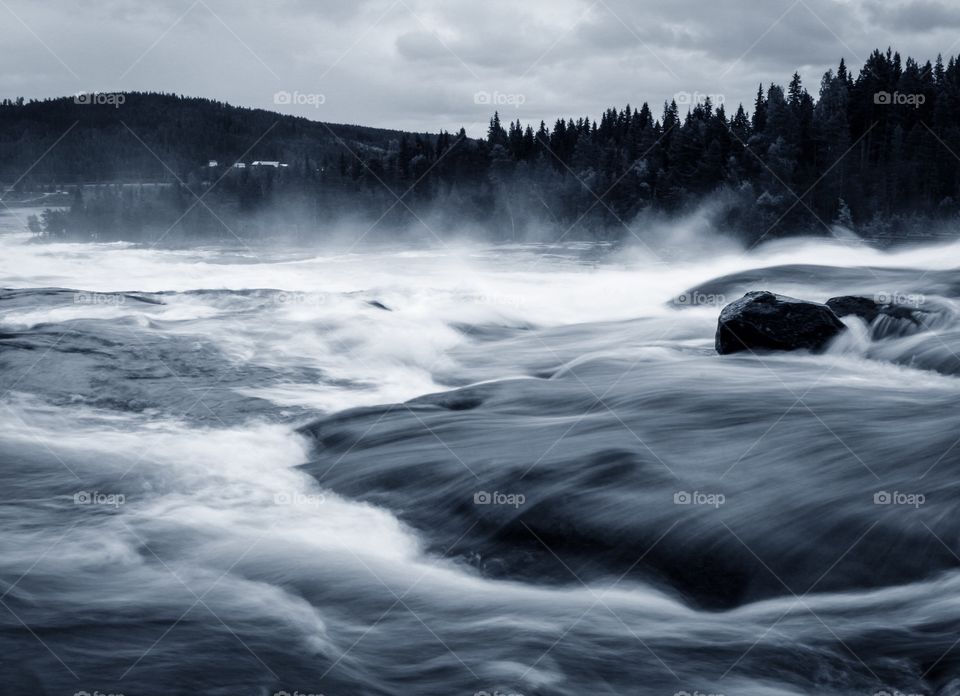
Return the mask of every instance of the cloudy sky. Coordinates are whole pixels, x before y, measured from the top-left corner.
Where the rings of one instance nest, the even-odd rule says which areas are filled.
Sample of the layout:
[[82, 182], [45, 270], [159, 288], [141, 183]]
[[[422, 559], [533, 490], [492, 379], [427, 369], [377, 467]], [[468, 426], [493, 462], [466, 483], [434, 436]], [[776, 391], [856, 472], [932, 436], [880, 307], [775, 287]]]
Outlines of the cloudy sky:
[[679, 94], [720, 94], [729, 107], [752, 100], [758, 82], [785, 81], [798, 69], [813, 92], [823, 72], [843, 57], [856, 69], [873, 48], [891, 46], [904, 53], [927, 59], [960, 51], [960, 4], [952, 0], [540, 0], [103, 0], [0, 0], [0, 96], [57, 97], [82, 91], [154, 90], [217, 98], [236, 104], [274, 109], [322, 120], [418, 130], [467, 128], [471, 134], [481, 134], [494, 107], [507, 119], [551, 123], [558, 116], [598, 115], [605, 107], [649, 101], [658, 114], [664, 100]]

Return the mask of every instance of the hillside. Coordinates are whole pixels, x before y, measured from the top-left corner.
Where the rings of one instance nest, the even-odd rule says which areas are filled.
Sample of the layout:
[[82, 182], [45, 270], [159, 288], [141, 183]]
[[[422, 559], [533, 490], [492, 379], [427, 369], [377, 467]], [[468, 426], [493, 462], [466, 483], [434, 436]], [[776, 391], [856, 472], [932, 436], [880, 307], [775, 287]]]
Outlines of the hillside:
[[[400, 141], [403, 132], [344, 124], [327, 124], [264, 110], [238, 107], [207, 99], [152, 93], [125, 93], [122, 106], [83, 103], [72, 96], [22, 103], [7, 101], [0, 105], [0, 183], [11, 184], [21, 178], [19, 189], [40, 185], [129, 181], [175, 181], [167, 166], [181, 178], [212, 159], [228, 165], [236, 161], [278, 160], [300, 165], [308, 161], [320, 165], [337, 161], [341, 154], [352, 159], [351, 152], [361, 155], [382, 155], [393, 141]], [[436, 137], [423, 134], [425, 140]]]

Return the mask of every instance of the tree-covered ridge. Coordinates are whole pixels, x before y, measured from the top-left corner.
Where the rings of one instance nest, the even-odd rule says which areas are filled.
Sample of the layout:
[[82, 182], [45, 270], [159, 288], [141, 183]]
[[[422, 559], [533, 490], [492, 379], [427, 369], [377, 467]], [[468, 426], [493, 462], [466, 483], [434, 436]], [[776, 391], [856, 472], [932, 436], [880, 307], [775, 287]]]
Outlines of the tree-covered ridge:
[[[957, 213], [960, 154], [960, 65], [955, 58], [922, 64], [889, 51], [874, 51], [855, 79], [843, 63], [823, 76], [816, 101], [795, 74], [786, 89], [776, 84], [759, 89], [750, 115], [741, 104], [733, 114], [705, 99], [682, 116], [675, 101], [665, 105], [660, 119], [655, 119], [648, 105], [606, 111], [599, 120], [558, 120], [550, 131], [543, 122], [537, 131], [516, 122], [504, 127], [496, 116], [491, 122], [487, 139], [493, 159], [504, 158], [516, 163], [548, 164], [555, 170], [581, 180], [592, 190], [604, 194], [600, 211], [627, 220], [647, 206], [675, 209], [722, 189], [733, 193], [739, 201], [732, 209], [743, 225], [761, 233], [821, 227], [836, 220], [865, 223], [876, 217], [936, 211], [949, 216]], [[589, 204], [591, 195], [580, 197]]]
[[238, 107], [213, 100], [155, 93], [124, 93], [98, 103], [87, 95], [31, 101], [21, 99], [0, 101], [0, 182], [20, 181], [19, 188], [52, 184], [176, 181], [213, 159], [229, 164], [239, 160], [279, 160], [312, 163], [335, 158], [341, 152], [353, 151], [359, 154], [383, 153], [391, 141], [401, 138], [402, 132], [361, 126], [323, 123], [264, 110]]
[[[143, 101], [168, 100], [133, 113], [127, 105], [103, 114], [100, 128], [83, 131], [105, 151], [101, 165], [130, 176], [151, 159], [156, 178], [177, 184], [160, 205], [142, 188], [88, 190], [78, 196], [68, 229], [139, 231], [162, 209], [159, 226], [176, 221], [186, 235], [232, 232], [254, 213], [270, 215], [271, 226], [294, 222], [308, 231], [348, 215], [383, 231], [397, 224], [424, 226], [432, 233], [470, 221], [501, 237], [515, 237], [534, 227], [554, 238], [623, 237], [638, 214], [650, 211], [680, 212], [712, 199], [718, 222], [752, 240], [796, 232], [827, 233], [835, 221], [880, 235], [904, 220], [954, 219], [960, 209], [960, 66], [955, 58], [922, 64], [889, 51], [873, 53], [855, 78], [843, 63], [823, 76], [816, 100], [795, 74], [787, 86], [761, 85], [749, 113], [741, 104], [733, 113], [707, 100], [691, 105], [684, 115], [674, 100], [656, 116], [648, 105], [607, 110], [600, 118], [558, 119], [552, 127], [505, 123], [495, 113], [484, 140], [443, 132], [436, 136], [334, 126], [207, 102], [141, 94]], [[7, 129], [19, 111], [33, 108], [33, 116], [20, 116], [21, 130], [30, 134], [37, 118], [49, 119], [50, 103], [0, 106], [0, 148], [14, 148], [19, 139]], [[203, 169], [208, 158], [231, 162], [244, 148], [248, 159], [277, 159], [290, 164], [282, 170], [232, 172], [214, 175]], [[69, 169], [58, 145], [36, 177]], [[173, 172], [160, 170], [146, 146], [158, 154]], [[61, 116], [47, 136], [67, 127], [70, 116]], [[249, 150], [251, 143], [269, 129], [269, 134]], [[52, 106], [73, 113], [61, 100]], [[203, 225], [191, 221], [207, 214]], [[70, 183], [69, 175], [52, 180]]]

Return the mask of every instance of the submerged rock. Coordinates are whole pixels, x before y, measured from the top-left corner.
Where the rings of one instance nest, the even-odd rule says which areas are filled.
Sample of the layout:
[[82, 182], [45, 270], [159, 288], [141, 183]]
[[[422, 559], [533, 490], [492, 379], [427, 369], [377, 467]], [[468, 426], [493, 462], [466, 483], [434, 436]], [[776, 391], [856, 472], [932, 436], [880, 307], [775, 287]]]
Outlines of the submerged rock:
[[393, 310], [381, 302], [376, 300], [368, 301], [366, 304], [376, 309], [384, 311], [392, 312]]
[[882, 315], [898, 319], [905, 319], [919, 325], [921, 322], [916, 313], [923, 311], [915, 307], [894, 303], [880, 303], [868, 298], [857, 296], [843, 296], [829, 299], [825, 304], [839, 317], [853, 315], [863, 319], [869, 324]]
[[955, 323], [957, 314], [951, 305], [933, 301], [922, 308], [918, 304], [928, 302], [923, 295], [909, 296], [903, 298], [915, 298], [915, 302], [878, 302], [868, 298], [855, 296], [834, 297], [825, 303], [840, 317], [855, 316], [865, 321], [869, 327], [871, 339], [876, 340], [905, 337], [928, 331], [933, 331]]
[[837, 316], [827, 305], [799, 300], [765, 291], [755, 291], [726, 306], [720, 315], [715, 342], [717, 352], [723, 355], [745, 351], [762, 350], [792, 351], [797, 350], [821, 350], [846, 328]]

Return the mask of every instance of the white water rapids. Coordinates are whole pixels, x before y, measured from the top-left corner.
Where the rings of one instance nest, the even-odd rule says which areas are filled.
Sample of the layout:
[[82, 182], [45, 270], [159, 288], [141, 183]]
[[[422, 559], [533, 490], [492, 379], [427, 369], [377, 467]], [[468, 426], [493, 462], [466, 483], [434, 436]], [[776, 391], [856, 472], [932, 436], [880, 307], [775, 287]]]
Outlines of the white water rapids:
[[[529, 245], [291, 251], [238, 248], [158, 249], [122, 244], [35, 244], [10, 215], [0, 217], [0, 520], [0, 657], [8, 693], [239, 694], [585, 694], [789, 694], [960, 693], [960, 556], [960, 445], [960, 322], [956, 321], [960, 242], [882, 250], [847, 241], [791, 240], [746, 252], [731, 241], [684, 236], [686, 246], [666, 259], [641, 245]], [[857, 320], [828, 354], [720, 358], [712, 349], [721, 305], [754, 288], [820, 301], [838, 295], [888, 296], [938, 308], [941, 324], [907, 335], [878, 336]], [[475, 504], [476, 494], [513, 494], [514, 505]], [[677, 504], [680, 493], [705, 495], [721, 504]]]

